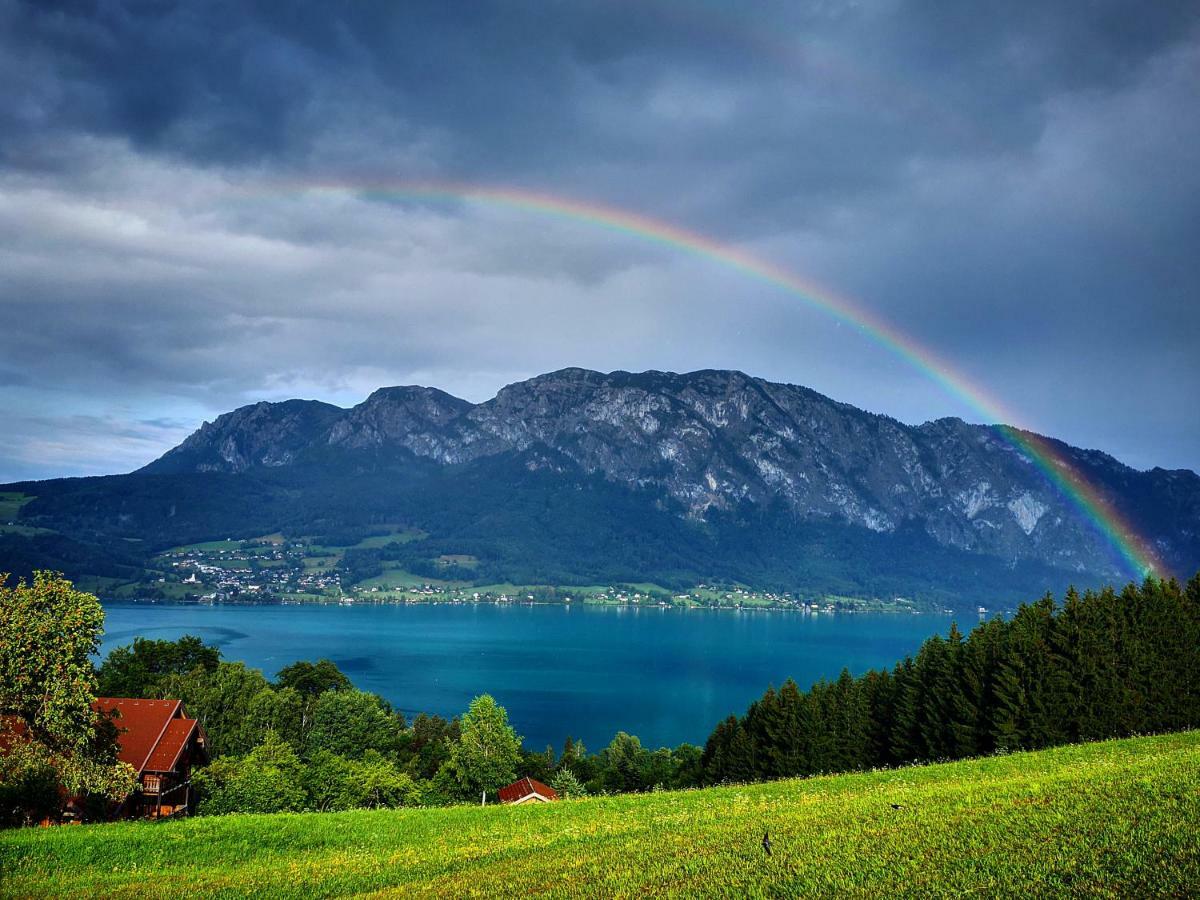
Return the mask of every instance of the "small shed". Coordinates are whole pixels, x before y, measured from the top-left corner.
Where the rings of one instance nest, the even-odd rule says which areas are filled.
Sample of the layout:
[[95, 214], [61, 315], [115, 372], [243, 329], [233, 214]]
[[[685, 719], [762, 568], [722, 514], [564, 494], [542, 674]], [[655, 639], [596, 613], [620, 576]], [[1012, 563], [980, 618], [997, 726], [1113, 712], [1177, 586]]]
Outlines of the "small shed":
[[540, 803], [551, 802], [559, 799], [558, 793], [550, 787], [530, 777], [525, 777], [500, 789], [498, 793], [501, 802], [507, 804], [520, 804], [530, 802]]

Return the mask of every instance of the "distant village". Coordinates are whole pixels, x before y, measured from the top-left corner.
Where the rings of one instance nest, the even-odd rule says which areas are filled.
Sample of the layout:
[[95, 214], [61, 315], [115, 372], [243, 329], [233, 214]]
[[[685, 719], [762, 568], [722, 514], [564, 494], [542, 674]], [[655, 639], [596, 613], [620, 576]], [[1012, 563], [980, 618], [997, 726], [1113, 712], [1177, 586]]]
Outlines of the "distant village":
[[184, 548], [165, 554], [160, 558], [168, 564], [169, 570], [158, 577], [158, 585], [179, 584], [201, 601], [265, 600], [269, 598], [302, 595], [325, 597], [340, 595], [342, 590], [341, 573], [335, 568], [305, 566], [307, 555], [303, 544], [297, 543], [292, 545], [261, 545], [250, 548]]
[[674, 608], [786, 609], [810, 614], [885, 611], [920, 613], [926, 609], [906, 598], [896, 597], [885, 600], [835, 596], [812, 596], [702, 583], [684, 592], [671, 592], [651, 586], [620, 585], [581, 587], [482, 586], [420, 578], [397, 572], [392, 579], [371, 579], [355, 584], [345, 582], [337, 551], [298, 541], [270, 540], [238, 541], [232, 539], [183, 547], [160, 554], [157, 579], [130, 587], [130, 599], [195, 601], [207, 603], [324, 603], [353, 604], [414, 603], [573, 604]]

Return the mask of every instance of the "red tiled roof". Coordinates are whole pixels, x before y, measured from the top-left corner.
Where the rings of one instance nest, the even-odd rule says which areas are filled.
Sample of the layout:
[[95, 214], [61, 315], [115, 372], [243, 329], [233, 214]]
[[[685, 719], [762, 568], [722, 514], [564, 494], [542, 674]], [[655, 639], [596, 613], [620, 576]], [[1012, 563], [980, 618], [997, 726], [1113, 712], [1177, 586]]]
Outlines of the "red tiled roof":
[[[98, 698], [95, 704], [97, 710], [108, 713], [116, 709], [118, 717], [113, 720], [118, 730], [119, 759], [133, 766], [139, 774], [146, 770], [150, 761], [172, 722], [181, 716], [181, 700], [156, 700], [125, 698]], [[183, 720], [194, 726], [195, 720]]]
[[535, 794], [550, 800], [558, 800], [558, 795], [553, 789], [534, 779], [525, 777], [498, 790], [500, 802], [507, 803], [516, 801]]
[[[118, 731], [118, 758], [134, 767], [139, 775], [144, 772], [169, 772], [173, 770], [182, 752], [199, 727], [198, 720], [183, 717], [181, 701], [122, 698], [98, 698], [93, 706], [99, 712], [110, 714], [115, 710], [119, 714], [113, 721]], [[18, 740], [26, 738], [27, 729], [23, 720], [16, 716], [0, 716], [0, 751], [6, 751]]]
[[177, 718], [170, 721], [162, 737], [147, 760], [144, 767], [146, 771], [157, 772], [171, 772], [192, 734], [199, 727], [195, 719]]

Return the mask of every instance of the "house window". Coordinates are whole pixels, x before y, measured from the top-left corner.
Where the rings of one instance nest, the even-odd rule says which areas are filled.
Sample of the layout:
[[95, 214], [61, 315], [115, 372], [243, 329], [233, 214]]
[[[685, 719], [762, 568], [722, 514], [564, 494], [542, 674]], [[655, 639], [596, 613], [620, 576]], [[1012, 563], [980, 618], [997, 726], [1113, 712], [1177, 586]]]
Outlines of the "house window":
[[157, 794], [160, 789], [160, 777], [157, 775], [145, 775], [143, 785], [143, 792], [150, 794]]

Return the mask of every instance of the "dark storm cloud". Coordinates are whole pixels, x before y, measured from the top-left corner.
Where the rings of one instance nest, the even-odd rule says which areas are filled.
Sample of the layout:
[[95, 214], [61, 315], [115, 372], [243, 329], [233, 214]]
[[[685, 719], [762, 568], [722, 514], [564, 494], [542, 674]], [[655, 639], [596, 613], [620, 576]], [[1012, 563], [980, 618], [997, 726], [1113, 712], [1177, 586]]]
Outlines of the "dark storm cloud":
[[674, 144], [668, 115], [655, 115], [653, 104], [674, 89], [696, 91], [680, 100], [694, 116], [731, 86], [738, 102], [731, 119], [752, 129], [712, 127], [699, 154], [710, 159], [780, 140], [791, 150], [813, 150], [827, 169], [834, 154], [821, 146], [829, 132], [876, 123], [850, 150], [881, 141], [889, 152], [955, 147], [948, 137], [987, 142], [1036, 138], [1039, 103], [1059, 92], [1110, 87], [1134, 76], [1143, 62], [1190, 35], [1196, 6], [1186, 2], [1090, 4], [1083, 15], [1075, 3], [987, 4], [778, 5], [737, 12], [718, 4], [648, 3], [275, 3], [24, 3], [8, 6], [8, 46], [25, 65], [54, 72], [53, 83], [8, 96], [6, 124], [42, 136], [47, 126], [123, 136], [140, 145], [206, 161], [281, 159], [302, 163], [328, 133], [346, 126], [339, 113], [380, 115], [411, 139], [428, 132], [446, 138], [450, 164], [538, 172], [589, 162], [647, 158]]
[[481, 400], [505, 381], [559, 365], [686, 369], [720, 364], [793, 381], [910, 419], [977, 412], [951, 404], [918, 376], [795, 301], [686, 257], [581, 226], [489, 208], [282, 189], [276, 186], [437, 179], [512, 185], [616, 205], [699, 229], [817, 278], [928, 345], [1038, 427], [1142, 465], [1200, 463], [1200, 422], [1185, 412], [1200, 389], [1192, 345], [1200, 327], [1200, 166], [1200, 15], [1194, 2], [884, 3], [511, 2], [507, 3], [0, 2], [0, 402], [12, 423], [1, 454], [33, 460], [55, 427], [112, 433], [93, 459], [99, 471], [174, 438], [176, 424], [253, 399], [301, 393], [349, 403], [385, 380], [431, 381]]

